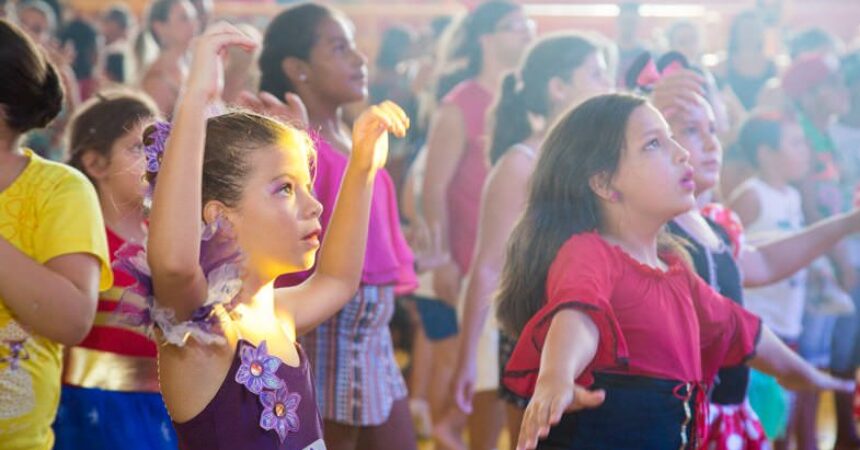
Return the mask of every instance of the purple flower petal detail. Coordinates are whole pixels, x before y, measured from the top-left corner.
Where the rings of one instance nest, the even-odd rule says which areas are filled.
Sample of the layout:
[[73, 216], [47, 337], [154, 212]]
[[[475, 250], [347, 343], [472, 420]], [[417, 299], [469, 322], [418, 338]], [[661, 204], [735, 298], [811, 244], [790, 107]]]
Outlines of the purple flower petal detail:
[[252, 375], [250, 382], [245, 385], [252, 393], [259, 395], [262, 391], [263, 383], [260, 377], [255, 377]]
[[251, 376], [250, 371], [246, 365], [242, 364], [239, 368], [236, 373], [235, 377], [235, 381], [241, 384], [245, 384]]
[[272, 410], [268, 409], [269, 410], [264, 410], [261, 416], [259, 425], [265, 430], [269, 430], [273, 429], [276, 425], [276, 417]]
[[261, 414], [260, 425], [264, 430], [270, 430], [274, 429], [278, 435], [282, 444], [289, 433], [298, 431], [300, 427], [300, 420], [297, 411], [298, 406], [301, 400], [301, 396], [297, 393], [289, 393], [285, 384], [280, 388], [276, 392], [269, 391], [265, 391], [260, 397], [264, 407], [263, 413]]
[[263, 365], [267, 373], [275, 373], [280, 366], [282, 362], [276, 357], [266, 355], [263, 361]]
[[260, 400], [263, 406], [270, 409], [274, 407], [276, 401], [276, 397], [275, 392], [269, 391], [265, 391], [260, 394]]
[[266, 373], [264, 372], [261, 378], [262, 385], [268, 389], [274, 390], [279, 388], [283, 385], [283, 381], [276, 376], [272, 374]]
[[262, 341], [256, 349], [252, 346], [247, 344], [242, 344], [240, 350], [241, 365], [238, 370], [235, 378], [238, 383], [242, 384], [251, 392], [255, 394], [260, 395], [264, 387], [271, 390], [275, 390], [283, 386], [283, 381], [278, 378], [276, 373], [281, 364], [281, 360], [274, 356], [268, 355], [265, 341]]
[[283, 443], [288, 433], [287, 425], [285, 420], [277, 420], [275, 424], [275, 429], [279, 437], [281, 443]]

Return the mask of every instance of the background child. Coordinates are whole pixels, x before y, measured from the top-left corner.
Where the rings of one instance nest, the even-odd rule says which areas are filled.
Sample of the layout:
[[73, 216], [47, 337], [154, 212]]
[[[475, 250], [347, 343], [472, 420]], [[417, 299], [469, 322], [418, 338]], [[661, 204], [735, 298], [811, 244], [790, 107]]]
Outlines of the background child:
[[0, 57], [0, 104], [3, 112], [0, 118], [0, 267], [0, 382], [4, 387], [0, 396], [0, 442], [10, 450], [49, 450], [55, 442], [51, 426], [55, 416], [60, 392], [62, 345], [75, 345], [84, 338], [92, 326], [99, 291], [110, 287], [112, 283], [104, 225], [95, 190], [82, 174], [66, 166], [44, 160], [28, 149], [19, 147], [19, 138], [28, 131], [46, 126], [62, 108], [63, 94], [57, 71], [30, 39], [17, 27], [0, 19], [0, 41], [4, 44]]
[[[521, 5], [505, 0], [494, 0], [480, 4], [457, 22], [447, 46], [443, 50], [446, 56], [437, 85], [438, 106], [431, 118], [426, 145], [426, 168], [421, 189], [422, 202], [421, 212], [430, 230], [438, 230], [440, 248], [451, 257], [449, 261], [432, 272], [432, 285], [435, 296], [455, 311], [465, 274], [469, 271], [477, 236], [478, 218], [482, 189], [490, 167], [486, 151], [488, 140], [487, 117], [501, 81], [508, 71], [514, 69], [535, 34], [534, 24], [526, 15]], [[457, 409], [447, 410], [449, 395], [433, 395], [429, 401], [436, 424], [435, 432], [437, 445], [452, 450], [464, 447], [461, 436], [466, 419]], [[432, 392], [445, 393], [450, 385], [460, 344], [457, 336], [434, 342], [434, 363]], [[469, 423], [470, 436], [474, 436], [475, 448], [481, 448], [493, 439], [503, 407], [490, 392], [490, 401], [476, 403], [477, 409]], [[496, 336], [489, 334], [490, 354], [496, 354]]]
[[[346, 307], [334, 317], [317, 327], [299, 328], [303, 343], [315, 370], [317, 400], [325, 421], [326, 445], [330, 450], [360, 448], [408, 450], [416, 445], [405, 383], [396, 362], [389, 326], [395, 307], [395, 296], [408, 293], [415, 288], [414, 257], [401, 232], [396, 193], [391, 177], [381, 168], [375, 179], [365, 255], [357, 264], [361, 271], [361, 284]], [[303, 4], [288, 9], [275, 17], [266, 30], [260, 60], [262, 92], [291, 103], [300, 100], [307, 108], [309, 129], [317, 147], [316, 174], [313, 189], [324, 209], [320, 218], [323, 236], [331, 232], [333, 208], [341, 180], [347, 172], [353, 139], [349, 135], [342, 115], [344, 106], [367, 98], [366, 57], [355, 48], [352, 24], [338, 11], [315, 4]], [[311, 271], [279, 279], [279, 285], [294, 285], [307, 278]]]
[[[525, 207], [527, 186], [538, 157], [538, 149], [549, 127], [563, 112], [595, 95], [606, 93], [611, 89], [612, 83], [601, 48], [589, 38], [573, 34], [559, 34], [546, 37], [536, 42], [527, 52], [519, 71], [506, 77], [491, 117], [490, 157], [493, 164], [483, 190], [475, 251], [463, 295], [463, 324], [457, 370], [454, 375], [452, 394], [454, 405], [465, 413], [470, 413], [484, 424], [485, 435], [476, 440], [470, 433], [470, 448], [475, 449], [494, 449], [503, 423], [501, 414], [490, 415], [493, 403], [498, 402], [499, 394], [507, 401], [508, 429], [515, 442], [525, 401], [499, 385], [500, 369], [507, 361], [512, 345], [502, 346], [509, 351], [505, 355], [489, 344], [498, 330], [491, 301], [504, 260], [504, 248], [510, 233]], [[498, 338], [503, 342], [513, 339], [506, 336]]]
[[[156, 346], [143, 327], [122, 323], [115, 314], [126, 289], [132, 287], [135, 278], [120, 267], [114, 266], [114, 286], [100, 294], [94, 327], [81, 344], [69, 349], [65, 357], [61, 402], [54, 428], [57, 438], [54, 449], [104, 448], [175, 449], [177, 445], [174, 431], [159, 392], [157, 375]], [[69, 134], [69, 164], [84, 173], [95, 186], [105, 221], [105, 228], [112, 262], [121, 247], [127, 243], [141, 245], [145, 239], [144, 192], [145, 163], [143, 149], [143, 131], [157, 116], [157, 108], [149, 98], [133, 91], [118, 91], [98, 94], [83, 104], [71, 119]]]

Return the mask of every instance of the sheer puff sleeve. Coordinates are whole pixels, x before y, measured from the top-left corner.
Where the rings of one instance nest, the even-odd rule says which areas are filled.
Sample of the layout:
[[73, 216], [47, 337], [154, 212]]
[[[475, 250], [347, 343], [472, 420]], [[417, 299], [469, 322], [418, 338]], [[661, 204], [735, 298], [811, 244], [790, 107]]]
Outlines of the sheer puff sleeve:
[[628, 347], [610, 303], [613, 287], [620, 275], [618, 257], [597, 233], [586, 233], [573, 236], [561, 247], [549, 270], [546, 282], [546, 303], [528, 322], [521, 333], [511, 358], [504, 371], [503, 380], [506, 386], [519, 395], [529, 397], [533, 393], [539, 370], [542, 349], [552, 319], [557, 312], [567, 308], [574, 308], [588, 315], [599, 331], [599, 342], [595, 357], [577, 381], [586, 387], [593, 383], [592, 369], [624, 367], [628, 356]]

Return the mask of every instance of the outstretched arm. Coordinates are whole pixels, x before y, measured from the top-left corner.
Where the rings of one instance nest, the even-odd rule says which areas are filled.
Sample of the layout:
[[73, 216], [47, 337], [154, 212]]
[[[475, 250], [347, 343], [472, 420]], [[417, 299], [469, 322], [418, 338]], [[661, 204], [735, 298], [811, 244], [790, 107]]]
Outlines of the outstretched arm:
[[297, 287], [277, 289], [276, 294], [276, 304], [278, 309], [292, 317], [299, 335], [315, 327], [341, 309], [354, 295], [359, 285], [363, 268], [373, 187], [377, 171], [384, 166], [388, 151], [388, 131], [402, 138], [409, 125], [408, 117], [400, 107], [391, 102], [385, 102], [365, 110], [353, 126], [353, 147], [328, 229], [321, 247], [317, 269], [311, 277]]
[[559, 422], [564, 412], [596, 407], [603, 403], [605, 396], [605, 391], [589, 391], [575, 384], [574, 380], [583, 372], [596, 355], [599, 337], [599, 333], [595, 323], [584, 313], [571, 308], [558, 312], [552, 319], [541, 355], [540, 369], [534, 393], [525, 411], [517, 445], [518, 450], [536, 448], [538, 440], [546, 437], [551, 427]]
[[809, 264], [814, 260], [832, 250], [840, 240], [853, 233], [860, 231], [860, 212], [854, 212], [840, 214], [816, 223], [799, 232], [756, 247], [748, 247], [741, 253], [740, 261], [744, 276], [744, 286], [749, 287], [767, 285], [786, 278]]
[[854, 383], [850, 381], [840, 380], [818, 370], [811, 366], [790, 349], [769, 329], [763, 326], [762, 334], [756, 349], [756, 354], [749, 362], [750, 367], [773, 376], [785, 387], [792, 390], [834, 390], [844, 392], [851, 392], [854, 388]]

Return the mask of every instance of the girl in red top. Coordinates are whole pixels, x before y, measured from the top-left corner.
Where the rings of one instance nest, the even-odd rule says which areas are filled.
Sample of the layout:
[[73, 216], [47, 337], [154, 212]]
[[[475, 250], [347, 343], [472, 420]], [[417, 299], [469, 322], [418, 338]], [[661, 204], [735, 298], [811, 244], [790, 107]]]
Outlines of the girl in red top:
[[[79, 345], [68, 348], [64, 361], [63, 386], [57, 418], [53, 425], [56, 437], [54, 449], [107, 448], [170, 450], [177, 448], [176, 437], [159, 391], [155, 342], [148, 337], [145, 327], [127, 323], [116, 316], [123, 294], [135, 283], [135, 279], [121, 267], [113, 267], [114, 286], [100, 293], [95, 322], [91, 331]], [[141, 244], [145, 238], [144, 208], [145, 170], [142, 136], [144, 128], [157, 119], [157, 108], [151, 99], [133, 91], [118, 91], [109, 93], [100, 93], [83, 104], [73, 117], [69, 127], [69, 164], [84, 173], [97, 189], [112, 263], [116, 261], [116, 253], [126, 242]]]
[[696, 448], [702, 440], [706, 423], [703, 415], [707, 386], [720, 367], [747, 362], [793, 388], [852, 389], [851, 383], [843, 383], [811, 368], [791, 352], [754, 316], [713, 291], [690, 267], [679, 244], [670, 240], [662, 231], [669, 219], [693, 207], [695, 185], [688, 152], [673, 140], [663, 116], [641, 98], [623, 95], [603, 95], [587, 101], [561, 119], [546, 139], [534, 175], [526, 211], [512, 236], [499, 294], [499, 318], [506, 329], [520, 336], [503, 382], [518, 394], [532, 397], [521, 427], [518, 448], [542, 448], [610, 449], [643, 449]]

